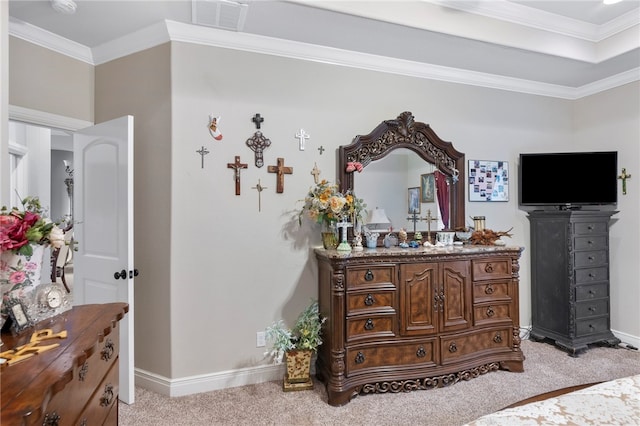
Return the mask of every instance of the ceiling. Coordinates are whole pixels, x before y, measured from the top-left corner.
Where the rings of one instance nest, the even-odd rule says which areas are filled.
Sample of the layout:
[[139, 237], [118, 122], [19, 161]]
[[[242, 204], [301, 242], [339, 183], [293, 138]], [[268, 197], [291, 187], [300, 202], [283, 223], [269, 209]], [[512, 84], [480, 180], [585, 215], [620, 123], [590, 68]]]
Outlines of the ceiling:
[[[222, 11], [245, 7], [246, 15], [239, 28], [207, 30], [261, 36], [266, 41], [291, 40], [308, 50], [324, 45], [324, 52], [339, 52], [347, 63], [352, 58], [379, 63], [381, 68], [393, 62], [396, 70], [429, 70], [431, 77], [454, 80], [451, 75], [464, 75], [470, 84], [500, 86], [500, 80], [509, 80], [513, 86], [525, 87], [544, 86], [548, 92], [555, 87], [576, 91], [591, 87], [595, 91], [640, 79], [640, 0], [625, 0], [613, 5], [605, 5], [599, 0], [562, 0], [544, 1], [470, 0], [356, 1], [304, 0], [286, 1], [242, 0], [239, 4], [222, 0], [120, 1], [76, 0], [77, 11], [68, 16], [54, 11], [49, 1], [9, 0], [10, 34], [42, 44], [48, 35], [87, 48], [94, 63], [104, 62], [105, 47], [127, 40], [128, 35], [166, 20], [182, 23], [180, 28], [204, 28], [192, 24], [192, 3], [199, 23], [209, 18], [204, 14], [217, 6]], [[33, 37], [35, 30], [42, 32]]]

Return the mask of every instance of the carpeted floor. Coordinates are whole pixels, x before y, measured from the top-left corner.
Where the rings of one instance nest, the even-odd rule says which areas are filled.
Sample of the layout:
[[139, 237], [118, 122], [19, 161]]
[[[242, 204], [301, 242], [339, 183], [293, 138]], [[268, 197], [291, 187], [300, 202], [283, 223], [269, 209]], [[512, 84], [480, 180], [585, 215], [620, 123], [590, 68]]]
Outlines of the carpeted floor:
[[552, 390], [580, 384], [604, 381], [640, 373], [640, 355], [638, 351], [594, 346], [575, 359], [548, 343], [537, 343], [526, 340], [521, 344], [525, 355], [525, 373], [495, 372], [445, 388], [407, 393], [359, 396], [343, 407], [332, 407], [326, 403], [327, 398], [323, 384], [317, 381], [313, 390], [283, 393], [281, 381], [246, 386], [181, 397], [170, 398], [136, 387], [136, 403], [130, 406], [120, 403], [119, 423], [124, 426], [199, 425], [395, 425], [401, 424], [424, 425], [461, 425], [483, 415], [496, 411], [520, 400]]

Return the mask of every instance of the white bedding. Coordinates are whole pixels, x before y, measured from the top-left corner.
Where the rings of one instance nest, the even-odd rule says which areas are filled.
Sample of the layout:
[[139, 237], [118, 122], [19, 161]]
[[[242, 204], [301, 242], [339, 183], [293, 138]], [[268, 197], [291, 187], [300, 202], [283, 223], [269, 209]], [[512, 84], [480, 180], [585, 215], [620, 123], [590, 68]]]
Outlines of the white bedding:
[[606, 382], [559, 396], [513, 408], [507, 409], [481, 417], [466, 425], [470, 426], [491, 426], [561, 425], [640, 425], [640, 375], [636, 375]]

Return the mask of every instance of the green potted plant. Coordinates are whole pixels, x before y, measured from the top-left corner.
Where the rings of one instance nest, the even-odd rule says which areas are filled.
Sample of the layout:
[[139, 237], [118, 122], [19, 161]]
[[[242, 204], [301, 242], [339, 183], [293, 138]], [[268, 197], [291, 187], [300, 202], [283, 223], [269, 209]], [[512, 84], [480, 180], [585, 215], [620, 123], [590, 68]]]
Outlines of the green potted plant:
[[284, 382], [284, 390], [299, 390], [312, 388], [313, 384], [310, 375], [311, 358], [322, 343], [322, 326], [326, 319], [320, 315], [317, 301], [312, 301], [299, 315], [292, 330], [287, 328], [282, 320], [275, 322], [270, 326], [266, 328], [266, 338], [270, 349], [265, 354], [271, 356], [276, 364], [282, 363], [283, 359], [286, 359], [287, 371]]

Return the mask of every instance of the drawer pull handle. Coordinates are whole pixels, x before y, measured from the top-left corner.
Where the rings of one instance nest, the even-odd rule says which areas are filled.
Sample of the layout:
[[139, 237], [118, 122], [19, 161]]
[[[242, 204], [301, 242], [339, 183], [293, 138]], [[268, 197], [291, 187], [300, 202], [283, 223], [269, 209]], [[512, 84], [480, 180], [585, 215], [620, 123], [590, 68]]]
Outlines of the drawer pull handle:
[[418, 358], [422, 358], [426, 356], [426, 351], [423, 346], [420, 346], [417, 351], [416, 354], [416, 355]]
[[587, 241], [588, 245], [592, 245], [593, 243], [593, 241], [589, 240]]
[[372, 281], [374, 279], [374, 275], [372, 271], [369, 268], [364, 275], [365, 281]]
[[373, 319], [367, 319], [364, 326], [364, 329], [369, 331], [374, 329], [374, 324], [372, 320]]
[[494, 269], [492, 263], [487, 263], [485, 267], [485, 272], [488, 273], [492, 273]]
[[82, 366], [79, 371], [79, 381], [83, 382], [85, 379], [88, 372], [89, 366], [89, 364], [87, 360]]
[[494, 337], [493, 340], [495, 343], [501, 343], [502, 341], [502, 337], [500, 332], [497, 332]]
[[110, 406], [114, 398], [113, 385], [108, 383], [105, 387], [104, 393], [100, 399], [100, 406], [105, 407], [106, 407]]
[[595, 306], [590, 306], [588, 309], [590, 312], [595, 313], [597, 309], [596, 308]]
[[364, 304], [367, 306], [371, 306], [375, 303], [375, 299], [374, 298], [371, 294], [367, 294], [366, 298], [365, 296]]
[[594, 259], [594, 257], [592, 256], [588, 256], [588, 260], [591, 261], [595, 260]]
[[590, 225], [586, 228], [591, 231], [592, 230], [594, 229], [592, 225]]
[[492, 285], [490, 284], [488, 284], [485, 289], [485, 294], [489, 294], [489, 295], [494, 293], [494, 289]]
[[104, 347], [101, 352], [101, 359], [107, 362], [111, 359], [115, 351], [115, 347], [113, 342], [111, 339], [107, 339], [107, 340]]
[[448, 350], [450, 351], [448, 352], [454, 353], [458, 351], [457, 346], [455, 342], [452, 342], [449, 346]]
[[356, 364], [360, 364], [364, 362], [365, 360], [365, 356], [362, 352], [358, 352], [355, 358], [355, 362]]
[[594, 273], [590, 273], [587, 275], [591, 278], [594, 278], [596, 275]]
[[495, 311], [494, 311], [493, 307], [489, 306], [491, 307], [488, 307], [486, 313], [488, 317], [491, 317], [495, 315]]
[[55, 411], [51, 413], [46, 413], [43, 422], [43, 426], [58, 426], [60, 421], [60, 417]]
[[587, 292], [591, 295], [595, 295], [595, 292], [591, 289]]

